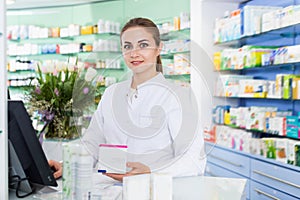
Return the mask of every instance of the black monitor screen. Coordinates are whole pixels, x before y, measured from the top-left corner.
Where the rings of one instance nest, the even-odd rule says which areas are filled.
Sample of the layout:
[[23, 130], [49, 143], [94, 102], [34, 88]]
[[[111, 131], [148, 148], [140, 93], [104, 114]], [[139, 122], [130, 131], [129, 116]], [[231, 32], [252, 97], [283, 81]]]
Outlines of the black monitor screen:
[[[22, 101], [14, 101], [8, 100], [8, 135], [9, 143], [13, 148], [14, 154], [10, 149], [10, 157], [11, 157], [15, 154], [22, 168], [25, 173], [26, 179], [29, 183], [42, 185], [47, 186], [57, 186], [57, 183], [53, 175], [53, 173], [49, 165], [36, 134], [36, 132], [32, 126], [32, 122], [26, 110]], [[11, 158], [10, 159], [10, 171], [14, 171], [15, 175], [18, 170]]]

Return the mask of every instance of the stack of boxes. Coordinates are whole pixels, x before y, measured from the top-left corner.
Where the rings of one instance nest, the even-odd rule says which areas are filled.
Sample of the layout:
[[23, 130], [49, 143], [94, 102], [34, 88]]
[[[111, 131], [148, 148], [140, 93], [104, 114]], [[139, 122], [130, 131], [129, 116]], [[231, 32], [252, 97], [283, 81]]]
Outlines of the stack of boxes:
[[255, 79], [251, 76], [239, 75], [220, 75], [216, 81], [215, 94], [216, 96], [233, 97], [241, 97], [264, 98], [289, 99], [296, 99], [294, 100], [300, 99], [300, 75], [288, 74], [277, 74], [275, 80], [265, 80]]
[[212, 131], [205, 133], [205, 140], [211, 142], [215, 143], [221, 146], [249, 153], [255, 155], [260, 155], [264, 157], [276, 160], [280, 162], [293, 165], [300, 166], [300, 141], [284, 138], [253, 138], [250, 132], [241, 129], [237, 129], [226, 126], [218, 125], [213, 127]]
[[245, 36], [250, 36], [264, 32], [270, 31], [276, 29], [281, 28], [300, 23], [300, 6], [296, 5], [285, 7], [257, 6], [246, 5], [241, 9], [234, 10], [230, 12], [226, 12], [222, 18], [217, 18], [215, 22], [214, 37], [214, 42], [216, 43], [225, 42], [233, 40], [238, 39]]
[[246, 107], [232, 107], [228, 105], [218, 105], [213, 110], [213, 122], [217, 124], [223, 124], [248, 130], [254, 130], [280, 136], [286, 136], [290, 138], [300, 139], [300, 111], [297, 116], [293, 116], [291, 111], [278, 111], [276, 107], [260, 107], [256, 106]]

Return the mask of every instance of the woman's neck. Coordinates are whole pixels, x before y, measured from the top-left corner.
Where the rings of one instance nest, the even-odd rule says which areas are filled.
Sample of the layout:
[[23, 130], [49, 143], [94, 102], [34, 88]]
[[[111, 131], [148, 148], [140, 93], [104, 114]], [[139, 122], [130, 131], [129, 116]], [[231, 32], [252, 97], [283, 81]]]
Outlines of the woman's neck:
[[139, 85], [147, 81], [156, 76], [159, 72], [156, 72], [156, 70], [154, 71], [150, 71], [142, 73], [135, 73], [133, 76], [132, 82], [131, 84], [131, 88], [136, 89], [138, 85]]

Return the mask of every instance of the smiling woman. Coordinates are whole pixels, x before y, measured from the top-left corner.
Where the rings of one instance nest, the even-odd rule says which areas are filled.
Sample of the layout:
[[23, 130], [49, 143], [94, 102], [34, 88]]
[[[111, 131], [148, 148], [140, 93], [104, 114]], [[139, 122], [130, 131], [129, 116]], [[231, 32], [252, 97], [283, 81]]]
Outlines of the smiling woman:
[[[82, 141], [93, 155], [95, 163], [109, 167], [109, 164], [103, 160], [105, 156], [98, 155], [100, 144], [127, 145], [127, 167], [132, 169], [125, 174], [120, 174], [106, 173], [107, 176], [118, 180], [122, 180], [124, 176], [128, 176], [153, 172], [162, 172], [171, 174], [173, 176], [189, 176], [203, 174], [206, 161], [204, 154], [202, 134], [195, 134], [202, 132], [198, 120], [197, 109], [193, 95], [190, 89], [180, 87], [167, 81], [161, 73], [160, 53], [162, 45], [159, 36], [159, 32], [156, 26], [151, 20], [144, 18], [133, 18], [124, 27], [121, 32], [121, 45], [124, 59], [126, 64], [133, 74], [131, 79], [112, 85], [106, 89], [96, 111], [93, 116], [89, 126], [84, 135]], [[116, 169], [110, 166], [115, 171], [122, 171], [122, 168]]]

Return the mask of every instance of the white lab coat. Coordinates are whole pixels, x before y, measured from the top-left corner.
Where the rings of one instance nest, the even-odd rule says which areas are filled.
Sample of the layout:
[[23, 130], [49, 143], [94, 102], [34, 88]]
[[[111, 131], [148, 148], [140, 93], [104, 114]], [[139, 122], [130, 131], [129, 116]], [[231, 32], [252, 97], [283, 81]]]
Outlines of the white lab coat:
[[[140, 162], [150, 167], [151, 171], [167, 172], [174, 176], [182, 176], [203, 175], [206, 162], [204, 153], [203, 130], [197, 126], [194, 131], [186, 131], [186, 127], [190, 128], [191, 126], [187, 125], [182, 132], [181, 137], [177, 137], [182, 126], [182, 106], [176, 91], [181, 91], [184, 89], [168, 82], [160, 72], [158, 75], [138, 86], [136, 92], [130, 97], [130, 93], [131, 79], [120, 83], [114, 84], [106, 89], [98, 106], [92, 118], [91, 122], [82, 139], [94, 157], [95, 163], [98, 159], [98, 152], [99, 144], [124, 144], [128, 146], [128, 154], [127, 161], [136, 162]], [[151, 116], [151, 110], [155, 106], [160, 108], [164, 111], [164, 115], [154, 109]], [[188, 113], [187, 117], [194, 117]], [[187, 121], [196, 121], [192, 119]], [[186, 139], [186, 143], [182, 142]]]

